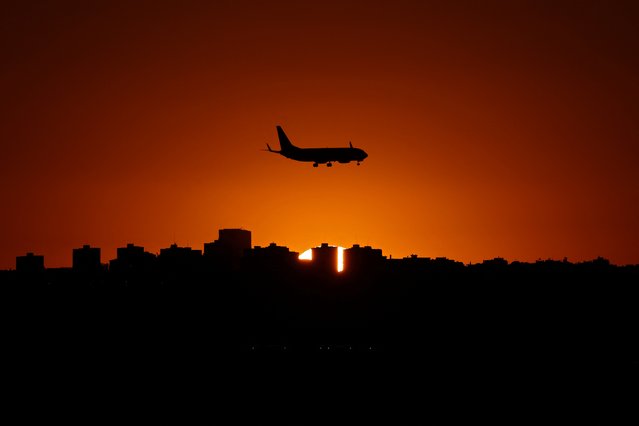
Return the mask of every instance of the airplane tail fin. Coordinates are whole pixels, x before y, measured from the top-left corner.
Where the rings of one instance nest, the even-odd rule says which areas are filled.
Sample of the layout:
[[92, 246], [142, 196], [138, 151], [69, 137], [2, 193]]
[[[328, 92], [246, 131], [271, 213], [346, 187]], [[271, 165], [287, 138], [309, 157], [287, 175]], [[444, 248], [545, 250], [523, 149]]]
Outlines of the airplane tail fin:
[[278, 125], [277, 128], [278, 137], [282, 153], [283, 152], [289, 151], [295, 148], [293, 144], [290, 141], [284, 132], [281, 126]]

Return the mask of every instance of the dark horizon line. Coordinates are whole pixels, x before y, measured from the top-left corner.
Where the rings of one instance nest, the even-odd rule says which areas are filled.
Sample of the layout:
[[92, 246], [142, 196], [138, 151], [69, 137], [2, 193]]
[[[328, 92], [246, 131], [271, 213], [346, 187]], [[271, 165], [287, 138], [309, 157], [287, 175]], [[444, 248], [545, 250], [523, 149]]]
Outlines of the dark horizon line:
[[[507, 264], [531, 264], [547, 262], [557, 262], [567, 264], [579, 264], [597, 262], [605, 262], [611, 266], [620, 267], [638, 267], [639, 263], [631, 263], [621, 264], [613, 263], [607, 258], [603, 256], [598, 256], [591, 259], [572, 262], [566, 256], [562, 259], [548, 258], [539, 258], [533, 261], [509, 260], [501, 256], [492, 257], [478, 262], [469, 262], [467, 263], [443, 256], [429, 257], [431, 256], [420, 256], [416, 254], [412, 254], [402, 257], [397, 257], [382, 255], [382, 249], [373, 247], [369, 245], [362, 245], [355, 243], [350, 247], [342, 247], [345, 252], [349, 250], [356, 249], [372, 250], [379, 251], [384, 261], [420, 260], [431, 261], [448, 261], [462, 264], [465, 266], [470, 266], [494, 262], [499, 262]], [[172, 243], [169, 247], [161, 248], [159, 253], [152, 253], [145, 250], [143, 246], [137, 246], [133, 243], [128, 243], [121, 247], [116, 247], [116, 250], [131, 247], [141, 248], [146, 253], [158, 258], [162, 255], [161, 251], [174, 248], [183, 249], [187, 249], [196, 253], [200, 251], [200, 256], [205, 257], [205, 253], [200, 249], [195, 249], [189, 246], [180, 246], [176, 243]], [[277, 245], [274, 241], [265, 246], [253, 245], [245, 250], [265, 249], [272, 247], [284, 248], [297, 257], [302, 253], [290, 250], [290, 247]], [[15, 259], [29, 257], [42, 257], [43, 259], [47, 256], [30, 251], [28, 251], [23, 255], [18, 255]], [[102, 248], [89, 245], [84, 243], [82, 247], [72, 248], [72, 254], [74, 250], [80, 250], [88, 248], [102, 250]], [[311, 247], [311, 249], [326, 247], [332, 247], [337, 248], [342, 246], [331, 245], [324, 242], [316, 246]], [[72, 269], [73, 265], [69, 266], [44, 267], [44, 269]], [[112, 261], [117, 259], [117, 254], [116, 257], [105, 262], [101, 259], [100, 264], [107, 266]], [[0, 268], [0, 271], [15, 271], [17, 268]], [[297, 259], [303, 262], [308, 262], [313, 260]]]

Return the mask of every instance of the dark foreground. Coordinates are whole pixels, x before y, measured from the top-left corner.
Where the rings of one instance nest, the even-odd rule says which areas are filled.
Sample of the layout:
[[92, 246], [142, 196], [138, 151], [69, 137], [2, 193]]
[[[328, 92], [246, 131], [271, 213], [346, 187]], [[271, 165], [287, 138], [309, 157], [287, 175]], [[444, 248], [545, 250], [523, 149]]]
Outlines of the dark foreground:
[[[222, 412], [259, 419], [284, 402], [297, 406], [314, 405], [319, 401], [305, 392], [320, 389], [325, 396], [343, 402], [357, 395], [369, 401], [359, 414], [377, 413], [379, 400], [391, 400], [393, 395], [405, 403], [424, 393], [419, 403], [433, 405], [431, 413], [443, 411], [451, 422], [468, 409], [503, 413], [518, 405], [532, 417], [576, 395], [588, 402], [606, 386], [608, 395], [625, 385], [636, 387], [639, 369], [637, 267], [618, 267], [596, 262], [574, 265], [557, 262], [548, 264], [423, 267], [398, 271], [379, 270], [366, 273], [321, 276], [304, 271], [288, 272], [261, 270], [208, 274], [120, 277], [75, 275], [69, 271], [26, 277], [5, 273], [2, 300], [5, 375], [17, 404], [27, 403], [22, 411], [26, 424], [35, 417], [81, 419], [84, 407], [92, 413], [90, 419], [126, 422], [212, 423]], [[276, 387], [287, 387], [285, 400], [272, 404]], [[621, 405], [630, 394], [621, 392], [616, 401]], [[135, 408], [133, 415], [123, 417], [123, 408]], [[454, 408], [458, 400], [467, 409]]]

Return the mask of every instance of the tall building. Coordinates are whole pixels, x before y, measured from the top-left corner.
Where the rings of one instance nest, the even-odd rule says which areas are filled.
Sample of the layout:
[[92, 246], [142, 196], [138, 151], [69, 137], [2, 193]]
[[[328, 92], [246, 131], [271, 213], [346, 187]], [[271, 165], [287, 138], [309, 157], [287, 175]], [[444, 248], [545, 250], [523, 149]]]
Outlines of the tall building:
[[241, 259], [246, 251], [251, 249], [251, 231], [240, 229], [219, 229], [219, 239], [213, 242], [204, 244], [204, 255], [210, 263], [212, 262], [219, 266], [235, 269], [239, 268]]
[[321, 246], [312, 249], [312, 268], [317, 271], [324, 273], [336, 273], [338, 266], [338, 247], [329, 246], [327, 243], [322, 243]]
[[204, 254], [210, 254], [218, 251], [222, 251], [234, 254], [232, 255], [240, 257], [243, 255], [244, 251], [251, 248], [251, 231], [240, 229], [220, 229], [218, 240], [211, 243], [206, 243], [204, 246]]
[[82, 248], [73, 249], [72, 256], [72, 269], [77, 272], [85, 274], [90, 274], [99, 272], [102, 268], [101, 261], [101, 252], [100, 248], [94, 247], [90, 247], [90, 245], [83, 245]]

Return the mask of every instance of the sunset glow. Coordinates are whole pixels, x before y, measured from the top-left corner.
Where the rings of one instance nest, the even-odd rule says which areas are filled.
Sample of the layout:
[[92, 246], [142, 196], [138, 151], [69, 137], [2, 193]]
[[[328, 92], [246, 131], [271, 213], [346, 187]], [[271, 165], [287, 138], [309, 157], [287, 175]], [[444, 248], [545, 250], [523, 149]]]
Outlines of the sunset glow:
[[[344, 248], [338, 245], [337, 250], [337, 272], [342, 272], [344, 269]], [[312, 248], [307, 250], [300, 254], [298, 258], [301, 260], [312, 261]]]
[[[602, 256], [617, 264], [639, 263], [639, 141], [637, 100], [639, 96], [639, 11], [634, 2], [511, 2], [435, 2], [400, 0], [393, 2], [308, 1], [248, 2], [16, 2], [0, 15], [3, 50], [0, 115], [2, 208], [0, 212], [0, 269], [15, 268], [15, 257], [31, 251], [45, 256], [46, 267], [70, 266], [72, 249], [87, 244], [102, 248], [102, 262], [116, 257], [116, 248], [132, 242], [154, 253], [174, 242], [199, 249], [216, 238], [218, 228], [251, 229], [255, 246], [275, 241], [296, 251], [328, 241], [369, 244], [398, 259], [405, 256], [446, 257], [469, 264], [496, 257], [524, 261], [550, 258], [583, 261]], [[278, 150], [277, 124], [298, 147], [348, 147], [350, 142], [370, 155], [361, 165], [345, 164], [317, 168], [264, 151], [266, 143]]]
[[312, 248], [310, 248], [299, 255], [299, 259], [302, 260], [306, 260], [311, 261], [312, 259]]

